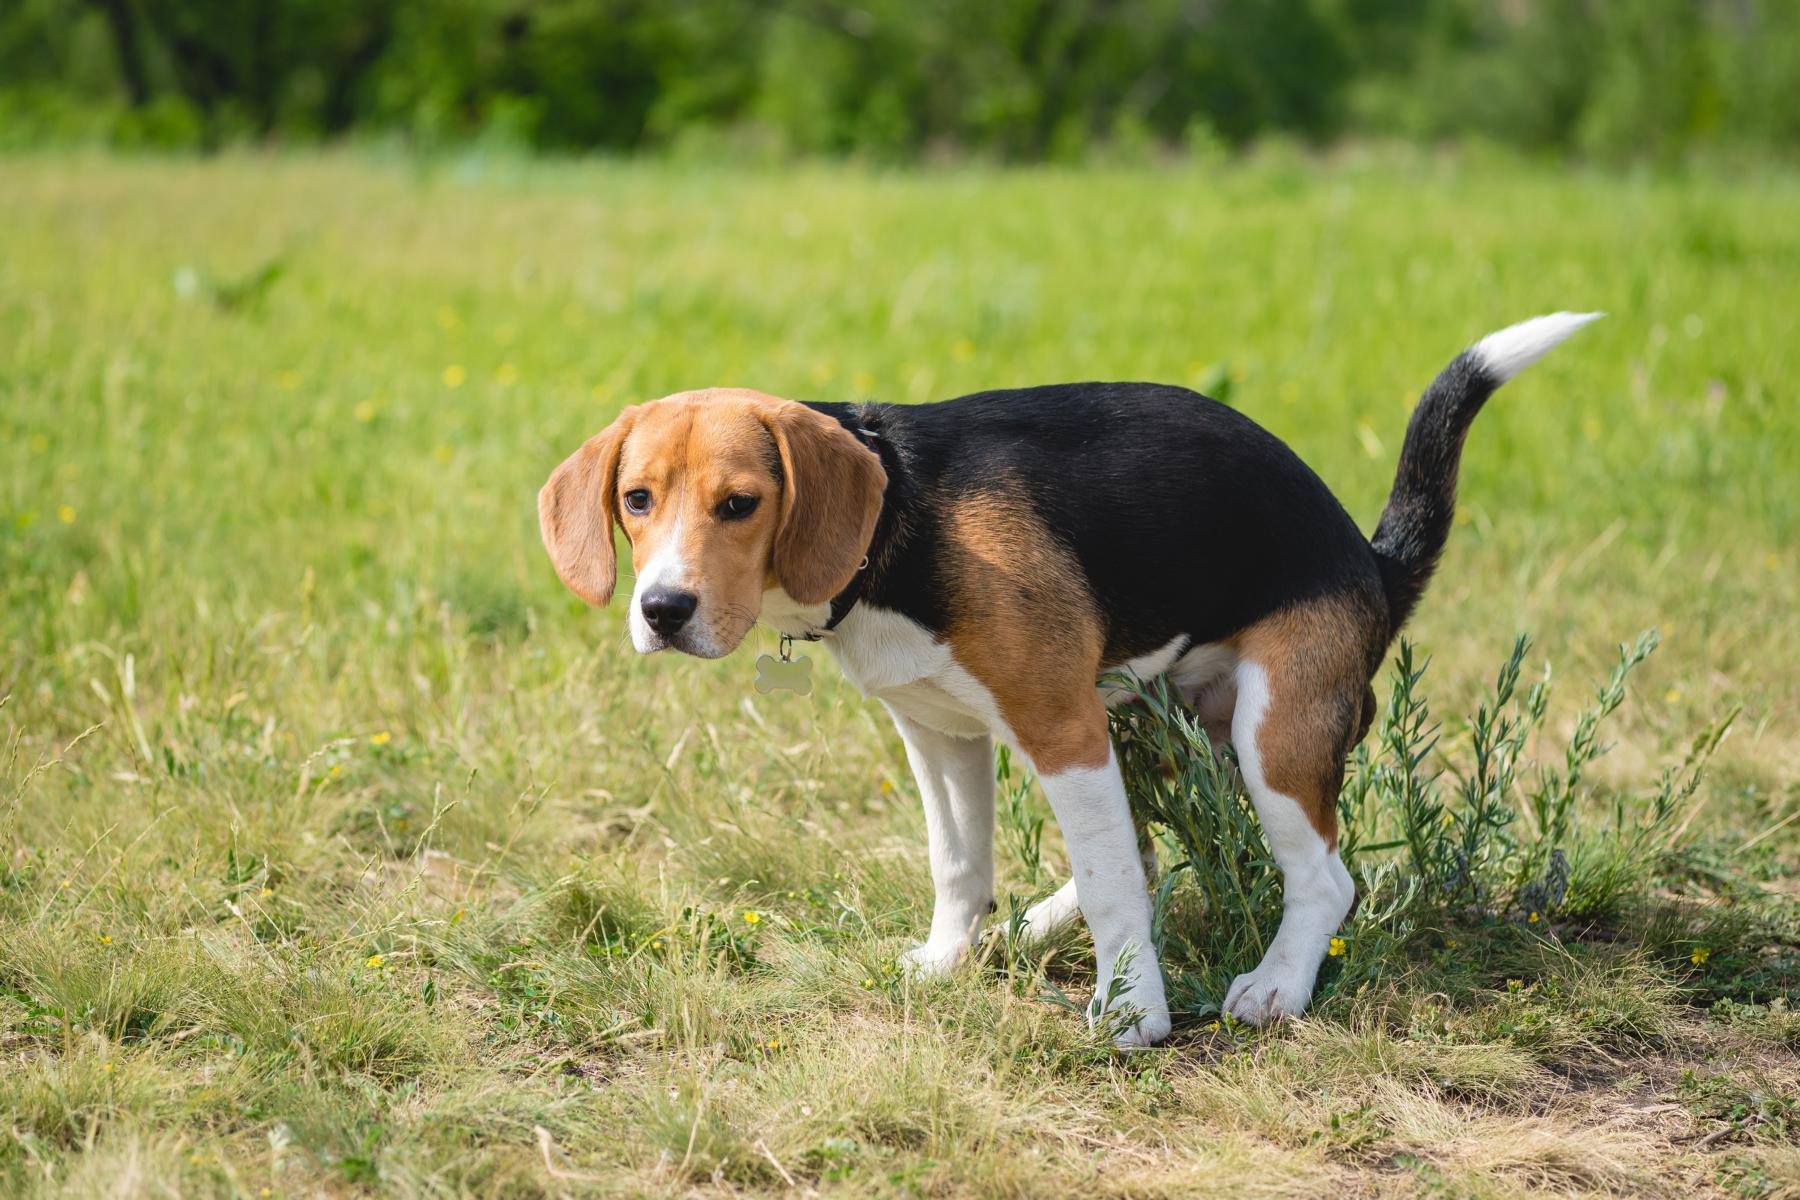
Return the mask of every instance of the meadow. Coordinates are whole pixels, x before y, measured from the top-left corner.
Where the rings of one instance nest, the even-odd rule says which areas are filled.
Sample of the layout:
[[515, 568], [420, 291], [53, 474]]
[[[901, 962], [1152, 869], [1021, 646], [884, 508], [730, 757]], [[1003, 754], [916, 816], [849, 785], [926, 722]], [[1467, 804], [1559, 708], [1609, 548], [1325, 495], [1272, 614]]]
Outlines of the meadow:
[[[1800, 888], [1800, 412], [1799, 175], [1780, 170], [1604, 173], [1492, 157], [1364, 151], [1311, 160], [1274, 146], [1243, 159], [1075, 170], [748, 168], [335, 154], [142, 160], [63, 153], [0, 158], [0, 1193], [25, 1196], [596, 1195], [1800, 1196]], [[534, 494], [553, 465], [625, 404], [700, 384], [742, 384], [797, 398], [922, 401], [1028, 382], [1126, 377], [1184, 383], [1229, 401], [1288, 439], [1371, 529], [1417, 392], [1466, 343], [1513, 320], [1566, 307], [1610, 313], [1500, 394], [1474, 427], [1448, 556], [1408, 633], [1430, 715], [1397, 703], [1359, 765], [1364, 900], [1305, 1020], [1254, 1032], [1209, 1011], [1241, 931], [1267, 919], [1269, 879], [1222, 773], [1188, 745], [1189, 776], [1223, 816], [1167, 823], [1230, 868], [1178, 871], [1163, 897], [1178, 1025], [1166, 1049], [1120, 1057], [1074, 1013], [1092, 981], [1081, 933], [1034, 957], [996, 938], [980, 962], [942, 983], [909, 983], [894, 958], [922, 935], [931, 900], [921, 814], [896, 734], [827, 666], [812, 697], [755, 694], [751, 661], [771, 633], [719, 663], [631, 654], [619, 608], [593, 612], [560, 588], [537, 541]], [[1009, 763], [999, 851], [1003, 915], [1067, 871], [1041, 800]], [[1479, 705], [1525, 632], [1515, 708], [1542, 703], [1505, 779], [1488, 777]], [[1493, 849], [1491, 877], [1419, 908], [1399, 881], [1453, 860], [1438, 821]], [[1606, 696], [1620, 647], [1651, 629], [1661, 644]]]

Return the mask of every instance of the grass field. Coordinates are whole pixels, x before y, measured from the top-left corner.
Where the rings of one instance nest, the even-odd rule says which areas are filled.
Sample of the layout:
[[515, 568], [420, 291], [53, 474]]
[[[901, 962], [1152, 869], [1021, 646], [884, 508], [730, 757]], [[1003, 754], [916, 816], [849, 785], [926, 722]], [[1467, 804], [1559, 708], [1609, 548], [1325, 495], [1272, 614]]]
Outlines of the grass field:
[[[202, 162], [25, 156], [0, 163], [0, 1193], [34, 1195], [710, 1195], [808, 1190], [877, 1195], [1800, 1195], [1800, 1022], [1786, 1003], [1800, 979], [1800, 494], [1799, 175], [1618, 177], [1499, 162], [1358, 156], [1317, 164], [1275, 153], [1206, 169], [904, 173], [230, 156]], [[1706, 775], [1599, 915], [1494, 911], [1378, 943], [1352, 935], [1309, 1020], [1263, 1034], [1216, 1022], [1195, 991], [1167, 1050], [1118, 1058], [1041, 993], [1047, 980], [1081, 1000], [1092, 976], [1079, 938], [1041, 964], [999, 952], [945, 984], [910, 985], [893, 968], [930, 911], [922, 822], [897, 737], [830, 669], [812, 698], [755, 695], [750, 660], [771, 634], [722, 663], [631, 655], [619, 611], [590, 612], [560, 588], [538, 544], [533, 497], [548, 470], [623, 404], [695, 385], [737, 383], [795, 397], [927, 400], [993, 386], [1096, 377], [1180, 381], [1227, 399], [1289, 439], [1371, 527], [1417, 391], [1474, 336], [1558, 307], [1612, 313], [1505, 391], [1475, 426], [1447, 562], [1411, 630], [1451, 762], [1467, 754], [1469, 713], [1520, 631], [1535, 635], [1526, 679], [1556, 669], [1538, 757], [1554, 766], [1623, 642], [1654, 626], [1663, 645], [1632, 677], [1576, 803], [1594, 837], [1634, 820], [1695, 735], [1742, 708]], [[1054, 886], [1063, 858], [1051, 830], [1035, 870], [1028, 835], [1042, 802], [1027, 794], [1004, 812], [1000, 878], [1012, 899]]]

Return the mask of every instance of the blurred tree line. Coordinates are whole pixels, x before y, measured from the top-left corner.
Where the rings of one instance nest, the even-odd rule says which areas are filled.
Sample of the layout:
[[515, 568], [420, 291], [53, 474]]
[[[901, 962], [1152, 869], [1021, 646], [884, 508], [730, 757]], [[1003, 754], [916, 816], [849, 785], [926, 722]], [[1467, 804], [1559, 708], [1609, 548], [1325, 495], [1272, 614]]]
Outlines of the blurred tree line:
[[242, 139], [308, 140], [389, 134], [426, 147], [477, 138], [542, 149], [759, 151], [907, 157], [943, 149], [1014, 159], [1077, 158], [1091, 147], [1240, 143], [1273, 133], [1320, 143], [1352, 135], [1487, 139], [1524, 148], [1615, 156], [1665, 156], [1712, 144], [1788, 150], [1800, 143], [1800, 0], [858, 0], [0, 0], [0, 144], [82, 141], [161, 146], [211, 146]]

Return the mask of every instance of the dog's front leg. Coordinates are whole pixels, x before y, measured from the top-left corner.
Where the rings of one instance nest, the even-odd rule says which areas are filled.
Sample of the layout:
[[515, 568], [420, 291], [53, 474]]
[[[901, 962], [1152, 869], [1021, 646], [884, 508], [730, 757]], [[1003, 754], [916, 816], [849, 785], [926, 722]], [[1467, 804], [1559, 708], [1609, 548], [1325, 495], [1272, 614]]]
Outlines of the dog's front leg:
[[1172, 1029], [1163, 980], [1152, 933], [1152, 912], [1140, 850], [1117, 760], [1109, 745], [1106, 763], [1097, 767], [1072, 766], [1053, 774], [1039, 773], [1040, 781], [1064, 835], [1080, 910], [1094, 938], [1098, 968], [1097, 997], [1104, 1006], [1123, 962], [1123, 987], [1108, 1011], [1129, 1010], [1135, 1024], [1123, 1017], [1114, 1039], [1122, 1046], [1149, 1046], [1161, 1041]]
[[978, 935], [993, 901], [994, 767], [989, 737], [955, 738], [922, 725], [889, 707], [901, 735], [923, 802], [935, 899], [928, 940], [902, 956], [903, 966], [914, 977], [936, 977], [949, 971], [962, 959]]

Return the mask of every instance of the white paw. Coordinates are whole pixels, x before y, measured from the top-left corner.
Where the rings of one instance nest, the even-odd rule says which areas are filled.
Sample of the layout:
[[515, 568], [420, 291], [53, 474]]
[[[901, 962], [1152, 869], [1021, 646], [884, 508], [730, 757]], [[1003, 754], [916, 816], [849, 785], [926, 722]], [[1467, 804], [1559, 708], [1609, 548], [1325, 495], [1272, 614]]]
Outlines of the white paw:
[[1266, 960], [1255, 969], [1236, 978], [1227, 992], [1224, 1009], [1237, 1019], [1252, 1026], [1259, 1026], [1303, 1013], [1309, 1001], [1316, 973], [1302, 970], [1289, 963], [1272, 963]]
[[1129, 1050], [1148, 1048], [1161, 1042], [1169, 1035], [1172, 1025], [1171, 1017], [1165, 1006], [1155, 1011], [1147, 1011], [1133, 1027], [1119, 1031], [1114, 1038], [1115, 1046]]
[[900, 955], [899, 961], [904, 972], [908, 978], [918, 980], [940, 979], [950, 974], [960, 962], [969, 948], [966, 942], [941, 942], [927, 941]]
[[[1112, 1029], [1114, 1044], [1123, 1049], [1140, 1049], [1157, 1044], [1168, 1036], [1172, 1023], [1159, 967], [1152, 963], [1148, 971], [1139, 973], [1134, 962], [1130, 977], [1130, 986], [1114, 999], [1109, 1012], [1103, 1015], [1099, 1012], [1100, 998], [1108, 994], [1112, 987], [1110, 979], [1101, 978], [1097, 993], [1089, 1007], [1090, 1029], [1104, 1023]], [[1132, 1017], [1137, 1017], [1129, 1026], [1123, 1023]]]

